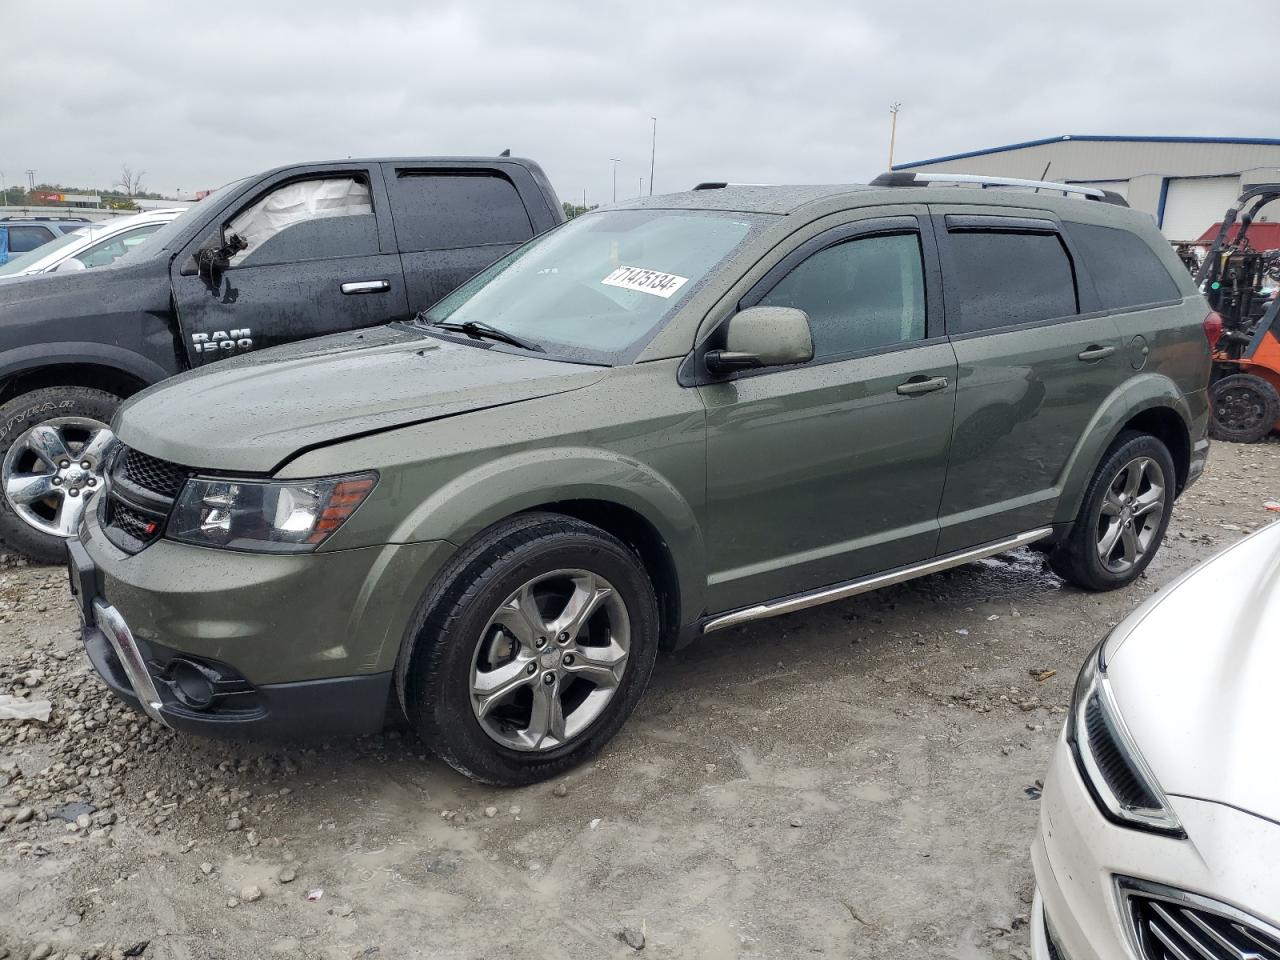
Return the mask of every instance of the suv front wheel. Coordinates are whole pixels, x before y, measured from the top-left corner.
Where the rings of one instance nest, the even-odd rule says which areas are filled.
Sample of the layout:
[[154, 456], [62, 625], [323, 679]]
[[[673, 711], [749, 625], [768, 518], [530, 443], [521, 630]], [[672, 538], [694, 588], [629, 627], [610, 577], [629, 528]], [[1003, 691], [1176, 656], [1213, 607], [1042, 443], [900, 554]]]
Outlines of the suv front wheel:
[[1083, 588], [1098, 591], [1117, 589], [1136, 580], [1152, 560], [1164, 537], [1174, 505], [1176, 477], [1175, 467], [1167, 447], [1155, 436], [1127, 430], [1112, 444], [1093, 477], [1068, 537], [1049, 555], [1050, 565], [1061, 577]]
[[619, 730], [643, 693], [657, 656], [658, 614], [653, 588], [639, 559], [626, 545], [599, 527], [565, 516], [541, 513], [511, 518], [482, 533], [453, 559], [424, 598], [396, 672], [397, 691], [408, 718], [422, 739], [442, 758], [469, 777], [501, 785], [523, 785], [552, 777], [592, 755]]

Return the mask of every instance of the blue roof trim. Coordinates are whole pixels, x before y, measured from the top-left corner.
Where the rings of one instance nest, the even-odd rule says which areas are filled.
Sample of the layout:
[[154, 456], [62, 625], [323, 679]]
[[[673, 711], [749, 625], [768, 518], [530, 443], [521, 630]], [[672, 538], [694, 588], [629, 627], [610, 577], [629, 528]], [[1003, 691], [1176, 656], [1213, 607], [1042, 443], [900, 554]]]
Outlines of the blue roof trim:
[[1270, 138], [1205, 137], [1183, 136], [1133, 136], [1111, 135], [1063, 135], [1053, 137], [976, 150], [894, 165], [891, 169], [902, 170], [925, 165], [994, 154], [1043, 145], [1068, 141], [1106, 142], [1196, 143], [1271, 146], [1280, 146], [1280, 139]]

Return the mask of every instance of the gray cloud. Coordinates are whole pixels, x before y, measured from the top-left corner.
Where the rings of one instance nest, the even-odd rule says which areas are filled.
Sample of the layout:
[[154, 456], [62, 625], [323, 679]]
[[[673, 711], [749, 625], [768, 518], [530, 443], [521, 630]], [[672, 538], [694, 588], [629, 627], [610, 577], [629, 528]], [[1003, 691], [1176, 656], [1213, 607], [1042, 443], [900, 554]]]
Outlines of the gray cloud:
[[[657, 190], [683, 189], [700, 180], [820, 182], [868, 179], [887, 165], [888, 103], [901, 100], [897, 159], [906, 160], [1065, 133], [1268, 136], [1280, 134], [1280, 99], [1260, 89], [1218, 86], [1210, 76], [1233, 68], [1212, 59], [1222, 48], [1201, 4], [1172, 0], [1048, 4], [1021, 2], [878, 4], [815, 0], [762, 4], [747, 2], [448, 2], [181, 4], [119, 0], [106, 6], [7, 0], [5, 14], [7, 94], [0, 109], [0, 167], [11, 184], [30, 166], [42, 180], [106, 187], [124, 163], [146, 171], [151, 188], [194, 190], [284, 162], [345, 156], [494, 153], [505, 147], [540, 160], [565, 199], [608, 201], [611, 189], [609, 157], [619, 156], [618, 195], [631, 197], [648, 174], [650, 115], [658, 115]], [[1273, 0], [1243, 0], [1230, 11], [1249, 36], [1273, 37], [1280, 26], [1280, 5]]]

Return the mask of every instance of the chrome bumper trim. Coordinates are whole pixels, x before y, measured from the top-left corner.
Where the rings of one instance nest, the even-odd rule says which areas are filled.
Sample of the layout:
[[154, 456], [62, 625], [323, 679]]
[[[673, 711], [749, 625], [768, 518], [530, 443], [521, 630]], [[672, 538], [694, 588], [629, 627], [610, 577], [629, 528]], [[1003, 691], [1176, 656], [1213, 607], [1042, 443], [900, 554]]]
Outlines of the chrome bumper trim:
[[152, 679], [129, 627], [117, 609], [100, 599], [95, 599], [93, 603], [93, 614], [96, 625], [101, 629], [111, 645], [123, 668], [131, 686], [144, 711], [149, 717], [163, 725], [168, 726], [160, 711], [161, 701]]
[[714, 618], [705, 624], [703, 631], [707, 633], [748, 622], [794, 612], [827, 603], [851, 597], [981, 559], [1024, 546], [1049, 536], [1053, 528], [1045, 527], [1023, 533], [1014, 537], [947, 555], [897, 570], [870, 576], [811, 592], [728, 613]]

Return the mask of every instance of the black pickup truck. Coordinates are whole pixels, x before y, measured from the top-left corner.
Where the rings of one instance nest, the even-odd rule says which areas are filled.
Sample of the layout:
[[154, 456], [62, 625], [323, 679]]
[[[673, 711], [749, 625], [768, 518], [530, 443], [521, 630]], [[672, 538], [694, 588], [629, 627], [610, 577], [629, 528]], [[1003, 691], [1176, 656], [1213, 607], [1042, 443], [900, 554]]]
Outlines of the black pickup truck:
[[86, 502], [102, 486], [101, 455], [110, 440], [109, 422], [121, 399], [179, 372], [237, 354], [304, 338], [410, 318], [515, 246], [563, 221], [563, 209], [541, 168], [529, 160], [506, 158], [415, 158], [335, 161], [283, 167], [226, 185], [162, 228], [132, 255], [110, 266], [79, 273], [57, 273], [0, 285], [0, 483], [0, 540], [40, 561], [55, 562], [63, 557], [62, 539], [74, 533]]

